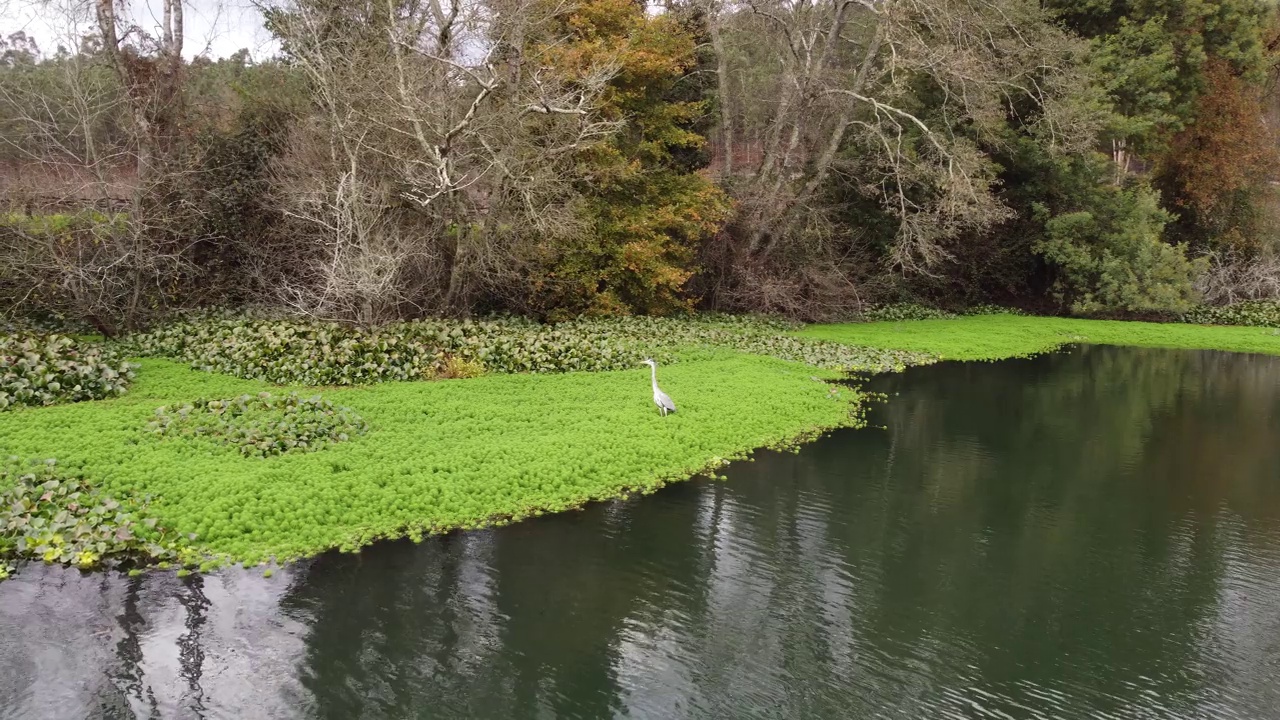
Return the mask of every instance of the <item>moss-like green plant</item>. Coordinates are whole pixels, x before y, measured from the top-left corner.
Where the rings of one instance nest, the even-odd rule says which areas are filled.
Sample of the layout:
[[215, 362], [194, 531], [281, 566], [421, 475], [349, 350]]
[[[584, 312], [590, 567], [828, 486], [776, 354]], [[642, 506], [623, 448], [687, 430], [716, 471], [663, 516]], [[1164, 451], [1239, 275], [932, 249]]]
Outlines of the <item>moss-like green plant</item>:
[[256, 395], [246, 394], [227, 399], [198, 399], [190, 403], [157, 409], [155, 418], [147, 424], [147, 431], [162, 436], [195, 438], [235, 447], [245, 457], [268, 457], [291, 452], [310, 452], [322, 449], [327, 445], [348, 440], [353, 435], [364, 434], [369, 426], [350, 408], [336, 406], [319, 396], [301, 397], [296, 392], [281, 396], [262, 391]]
[[815, 325], [798, 332], [803, 336], [834, 342], [926, 353], [949, 360], [993, 360], [1031, 355], [1056, 349], [1066, 344], [1085, 343], [1194, 349], [1210, 349], [1280, 355], [1280, 335], [1269, 329], [1244, 327], [1219, 327], [1166, 323], [1150, 323], [1004, 315], [986, 315], [943, 320]]
[[79, 341], [60, 335], [0, 335], [0, 411], [23, 405], [50, 405], [58, 403], [100, 399], [124, 394], [133, 375], [133, 368], [112, 351], [99, 344]]
[[165, 530], [150, 513], [147, 502], [126, 493], [114, 497], [101, 492], [78, 473], [62, 471], [53, 460], [25, 464], [12, 457], [0, 464], [0, 581], [13, 571], [12, 559], [32, 559], [90, 568], [111, 560], [126, 559], [147, 563], [163, 561], [181, 561], [194, 555], [189, 545], [190, 538]]
[[333, 548], [353, 549], [378, 538], [435, 533], [497, 524], [652, 489], [705, 471], [756, 448], [859, 422], [851, 412], [860, 397], [854, 389], [828, 382], [835, 374], [775, 359], [731, 353], [660, 367], [662, 387], [679, 403], [681, 413], [663, 418], [653, 412], [648, 367], [606, 373], [496, 374], [452, 382], [395, 382], [324, 390], [324, 398], [357, 411], [373, 428], [357, 441], [329, 444], [322, 453], [288, 452], [266, 460], [229, 451], [202, 438], [166, 437], [153, 442], [142, 432], [158, 405], [179, 406], [196, 397], [234, 397], [268, 390], [265, 384], [194, 371], [171, 361], [148, 358], [128, 396], [101, 403], [80, 403], [0, 416], [0, 453], [32, 455], [53, 450], [109, 494], [146, 493], [156, 498], [147, 509], [166, 527], [197, 535], [201, 551], [247, 561], [294, 558]]

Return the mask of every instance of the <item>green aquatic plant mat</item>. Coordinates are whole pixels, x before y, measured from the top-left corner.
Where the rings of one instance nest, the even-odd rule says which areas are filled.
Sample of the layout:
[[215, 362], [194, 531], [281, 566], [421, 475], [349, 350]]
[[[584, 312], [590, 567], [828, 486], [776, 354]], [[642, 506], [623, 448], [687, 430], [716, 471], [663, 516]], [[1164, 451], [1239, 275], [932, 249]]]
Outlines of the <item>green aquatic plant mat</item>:
[[202, 550], [246, 561], [295, 558], [337, 547], [354, 548], [376, 538], [420, 534], [499, 523], [647, 490], [707, 470], [753, 449], [857, 422], [858, 391], [828, 382], [832, 374], [803, 365], [757, 356], [715, 353], [712, 358], [658, 367], [658, 381], [680, 406], [682, 412], [661, 418], [652, 404], [648, 368], [602, 373], [490, 375], [474, 379], [431, 382], [387, 382], [361, 387], [324, 390], [325, 399], [353, 410], [369, 423], [369, 432], [313, 453], [290, 453], [264, 458], [243, 456], [236, 448], [181, 435], [157, 442], [142, 430], [159, 407], [201, 397], [230, 397], [267, 391], [266, 384], [195, 371], [169, 360], [145, 359], [131, 394], [113, 401], [24, 410], [0, 415], [0, 453], [58, 457], [109, 492], [152, 495], [151, 510], [164, 526], [195, 535]]
[[1280, 334], [1270, 329], [1247, 327], [1229, 327], [1004, 315], [987, 315], [940, 320], [812, 325], [796, 333], [803, 337], [849, 344], [933, 354], [946, 360], [993, 360], [1030, 355], [1053, 350], [1066, 344], [1084, 343], [1280, 354]]

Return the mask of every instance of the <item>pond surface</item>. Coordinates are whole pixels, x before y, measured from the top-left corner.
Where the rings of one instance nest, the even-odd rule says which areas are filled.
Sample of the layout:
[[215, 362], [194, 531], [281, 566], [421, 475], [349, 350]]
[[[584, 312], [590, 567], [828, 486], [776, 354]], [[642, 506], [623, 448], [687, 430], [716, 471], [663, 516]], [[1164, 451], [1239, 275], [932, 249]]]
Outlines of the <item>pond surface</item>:
[[1280, 716], [1280, 357], [1088, 347], [1073, 352], [994, 364], [943, 364], [873, 381], [890, 399], [871, 414], [882, 429], [840, 431], [793, 454], [766, 453], [730, 468], [728, 482], [697, 481], [673, 486], [655, 495], [497, 530], [376, 546], [357, 556], [328, 555], [275, 573], [227, 572], [205, 577], [90, 575], [32, 565], [0, 586], [0, 718], [355, 718], [530, 717], [783, 718], [1263, 718]]

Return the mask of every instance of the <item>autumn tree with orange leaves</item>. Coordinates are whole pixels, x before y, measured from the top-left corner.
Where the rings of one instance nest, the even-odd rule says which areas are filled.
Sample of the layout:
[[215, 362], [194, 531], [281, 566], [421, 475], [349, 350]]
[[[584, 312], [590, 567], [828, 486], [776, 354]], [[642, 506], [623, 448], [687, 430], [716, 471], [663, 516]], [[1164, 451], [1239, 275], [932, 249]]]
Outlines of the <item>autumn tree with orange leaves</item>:
[[730, 207], [722, 190], [698, 172], [706, 139], [701, 131], [709, 116], [706, 104], [682, 91], [695, 64], [695, 38], [675, 14], [647, 15], [642, 5], [631, 0], [585, 0], [562, 18], [562, 26], [548, 38], [549, 47], [541, 52], [553, 74], [570, 78], [580, 76], [585, 68], [610, 64], [617, 70], [601, 101], [601, 113], [622, 126], [609, 142], [594, 146], [580, 154], [579, 186], [594, 232], [543, 248], [543, 273], [537, 282], [536, 309], [551, 315], [640, 313], [664, 314], [691, 309], [695, 300], [686, 289], [696, 272], [699, 246], [717, 232]]

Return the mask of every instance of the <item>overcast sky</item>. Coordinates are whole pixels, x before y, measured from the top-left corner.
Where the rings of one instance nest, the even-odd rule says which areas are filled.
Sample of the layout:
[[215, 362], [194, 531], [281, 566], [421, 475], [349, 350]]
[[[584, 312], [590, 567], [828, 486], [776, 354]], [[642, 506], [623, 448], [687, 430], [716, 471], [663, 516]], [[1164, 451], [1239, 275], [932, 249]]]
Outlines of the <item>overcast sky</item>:
[[[188, 59], [203, 54], [214, 58], [227, 56], [242, 48], [247, 48], [256, 60], [274, 55], [277, 46], [262, 25], [261, 14], [249, 0], [185, 0], [185, 25], [184, 54]], [[69, 39], [87, 33], [92, 28], [88, 17], [83, 11], [89, 6], [87, 0], [0, 0], [0, 34], [7, 35], [20, 30], [35, 38], [42, 51], [50, 53], [60, 44], [75, 46]], [[155, 0], [127, 0], [131, 18], [145, 29], [159, 35], [161, 4]]]

